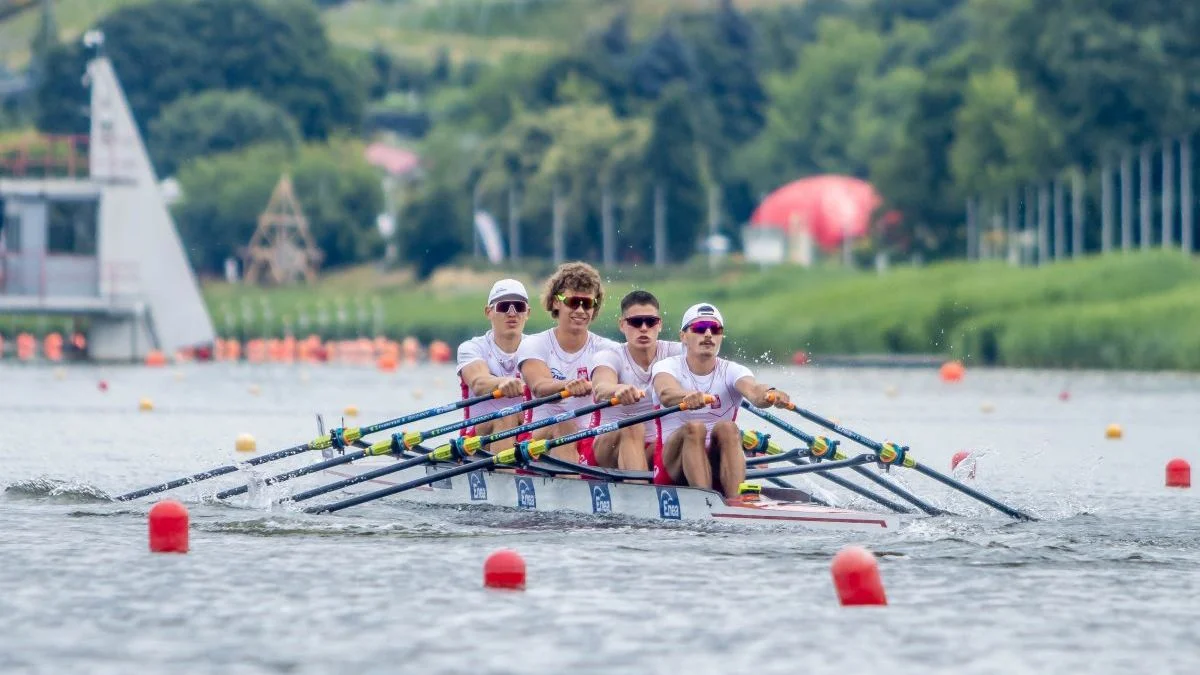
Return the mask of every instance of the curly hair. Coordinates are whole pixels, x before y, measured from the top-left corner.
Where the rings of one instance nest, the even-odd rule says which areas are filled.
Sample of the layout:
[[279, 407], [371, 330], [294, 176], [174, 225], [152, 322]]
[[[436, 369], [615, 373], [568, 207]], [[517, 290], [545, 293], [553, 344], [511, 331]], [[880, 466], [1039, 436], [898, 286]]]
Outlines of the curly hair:
[[593, 294], [595, 301], [593, 316], [597, 315], [603, 300], [604, 291], [601, 278], [598, 271], [592, 266], [583, 262], [571, 262], [560, 265], [546, 282], [543, 297], [543, 306], [550, 313], [552, 317], [557, 318], [557, 310], [553, 307], [556, 296], [569, 288], [575, 290]]

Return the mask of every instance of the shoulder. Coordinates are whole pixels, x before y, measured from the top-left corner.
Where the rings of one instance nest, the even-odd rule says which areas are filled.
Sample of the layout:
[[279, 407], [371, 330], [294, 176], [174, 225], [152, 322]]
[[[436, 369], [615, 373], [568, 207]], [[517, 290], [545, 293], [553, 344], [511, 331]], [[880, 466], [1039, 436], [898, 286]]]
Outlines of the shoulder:
[[517, 354], [519, 361], [521, 361], [532, 358], [544, 359], [544, 354], [548, 339], [548, 330], [531, 335], [523, 336], [522, 340], [517, 350]]
[[753, 377], [752, 371], [747, 367], [737, 362], [721, 359], [719, 365], [723, 369], [725, 378], [727, 382], [731, 386], [741, 379], [747, 377]]
[[666, 358], [678, 356], [683, 354], [683, 344], [677, 341], [661, 340], [659, 342], [661, 346], [659, 352], [665, 360]]
[[597, 366], [602, 365], [611, 367], [618, 371], [619, 369], [622, 355], [619, 349], [613, 349], [602, 349], [595, 352], [592, 357], [593, 364]]
[[651, 376], [661, 373], [665, 373], [677, 376], [679, 372], [679, 365], [683, 356], [676, 355], [656, 361], [651, 367]]
[[597, 352], [608, 350], [618, 350], [622, 348], [621, 344], [613, 340], [593, 333], [592, 336], [592, 341], [594, 348]]

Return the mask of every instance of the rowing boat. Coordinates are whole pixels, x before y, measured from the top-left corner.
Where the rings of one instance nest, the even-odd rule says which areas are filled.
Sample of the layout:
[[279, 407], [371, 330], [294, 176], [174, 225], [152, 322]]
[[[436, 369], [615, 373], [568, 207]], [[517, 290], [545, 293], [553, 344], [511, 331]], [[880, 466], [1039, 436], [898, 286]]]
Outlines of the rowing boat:
[[[726, 499], [716, 491], [687, 487], [668, 487], [637, 483], [591, 480], [560, 475], [541, 475], [519, 472], [480, 469], [462, 476], [447, 478], [387, 498], [407, 501], [452, 505], [478, 505], [545, 512], [568, 512], [605, 517], [618, 516], [661, 521], [715, 521], [764, 524], [842, 530], [893, 531], [901, 525], [901, 516], [827, 507], [812, 503], [805, 492], [796, 489], [764, 487], [754, 499]], [[349, 494], [360, 494], [396, 485], [449, 468], [453, 464], [425, 464], [343, 488]], [[395, 462], [385, 456], [324, 470], [330, 478], [347, 479]]]

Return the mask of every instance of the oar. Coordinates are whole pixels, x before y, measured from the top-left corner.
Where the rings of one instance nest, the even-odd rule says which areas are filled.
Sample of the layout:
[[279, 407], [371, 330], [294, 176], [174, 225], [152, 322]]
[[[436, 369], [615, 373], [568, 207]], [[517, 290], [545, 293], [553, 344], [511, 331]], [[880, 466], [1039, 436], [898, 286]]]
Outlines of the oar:
[[313, 497], [377, 478], [425, 463], [432, 463], [440, 461], [456, 461], [472, 456], [484, 445], [506, 438], [578, 417], [588, 415], [597, 410], [617, 404], [619, 399], [613, 398], [606, 401], [592, 404], [548, 418], [493, 434], [483, 438], [486, 444], [477, 437], [455, 439], [450, 443], [439, 446], [427, 454], [371, 470], [355, 476], [311, 489], [280, 500], [280, 503], [304, 501]]
[[[285, 472], [266, 479], [263, 484], [270, 485], [281, 482], [367, 457], [388, 454], [399, 454], [402, 450], [414, 448], [424, 440], [471, 426], [516, 414], [550, 402], [558, 401], [571, 395], [564, 390], [547, 396], [527, 401], [475, 417], [462, 420], [427, 431], [398, 433], [356, 452], [346, 454]], [[217, 493], [216, 498], [223, 499], [242, 494], [248, 491], [250, 485], [243, 485]]]
[[786, 408], [813, 422], [875, 451], [879, 462], [887, 466], [894, 465], [912, 469], [963, 493], [1015, 519], [1033, 521], [1037, 519], [1031, 515], [1006, 505], [977, 490], [916, 461], [908, 455], [909, 448], [891, 442], [879, 443], [835, 423], [813, 412], [790, 403]]
[[[818, 461], [825, 459], [844, 459], [845, 457], [838, 449], [838, 441], [821, 436], [815, 437], [774, 415], [751, 405], [743, 400], [742, 406], [754, 414], [802, 440], [809, 446], [809, 453]], [[930, 515], [936, 516], [949, 514], [944, 510], [939, 508], [863, 466], [855, 466], [850, 470], [908, 501]], [[834, 474], [820, 474], [824, 478], [871, 500], [894, 509], [896, 505], [891, 501], [853, 484]], [[904, 513], [911, 513], [910, 509], [902, 507], [897, 512]]]
[[489, 400], [503, 397], [498, 389], [490, 394], [481, 395], [408, 415], [365, 427], [337, 428], [324, 435], [306, 443], [265, 455], [254, 457], [240, 464], [230, 464], [151, 487], [138, 490], [116, 497], [115, 501], [128, 501], [234, 472], [243, 466], [259, 465], [312, 450], [320, 450], [330, 448], [341, 449], [366, 435], [446, 413]]
[[[306, 508], [305, 513], [331, 513], [419, 487], [445, 479], [479, 470], [500, 466], [516, 466], [535, 461], [543, 454], [554, 448], [637, 424], [685, 409], [681, 404], [651, 411], [549, 440], [526, 441], [490, 457], [467, 463], [379, 490], [328, 504]], [[711, 397], [706, 395], [706, 401], [711, 403]]]

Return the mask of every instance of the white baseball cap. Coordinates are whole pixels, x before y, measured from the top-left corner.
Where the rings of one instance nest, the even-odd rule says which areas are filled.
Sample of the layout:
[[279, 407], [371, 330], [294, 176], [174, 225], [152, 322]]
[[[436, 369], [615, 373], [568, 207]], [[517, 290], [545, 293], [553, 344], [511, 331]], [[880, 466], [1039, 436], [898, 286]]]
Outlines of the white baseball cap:
[[528, 302], [529, 298], [525, 288], [522, 283], [514, 279], [501, 279], [494, 284], [488, 296], [487, 304], [490, 305], [503, 298], [508, 297], [518, 297]]
[[699, 319], [705, 319], [714, 320], [723, 327], [724, 324], [722, 315], [716, 307], [710, 303], [699, 303], [688, 308], [684, 313], [681, 325], [681, 330], [686, 329], [689, 324]]

